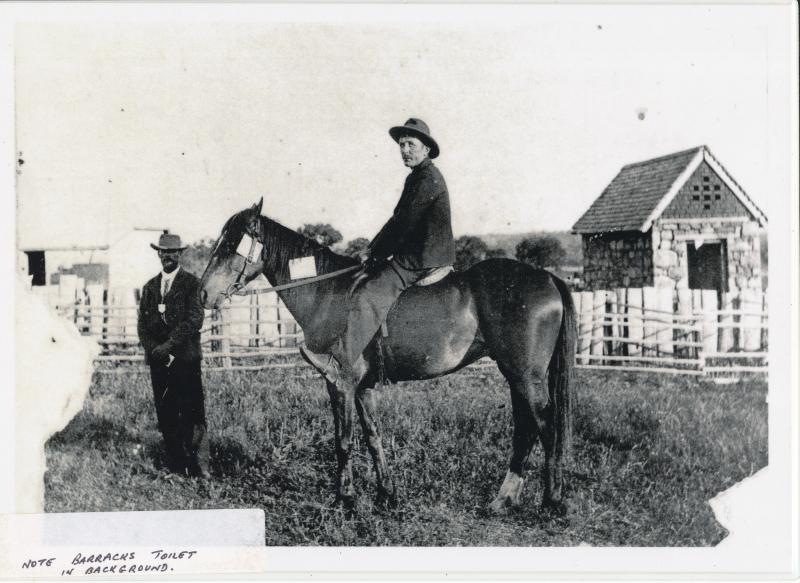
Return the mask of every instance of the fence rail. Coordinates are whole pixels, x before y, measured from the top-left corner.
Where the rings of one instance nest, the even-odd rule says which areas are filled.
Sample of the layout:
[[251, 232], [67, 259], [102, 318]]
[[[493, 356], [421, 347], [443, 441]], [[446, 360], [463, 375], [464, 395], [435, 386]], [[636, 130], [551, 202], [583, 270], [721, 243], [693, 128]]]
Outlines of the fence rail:
[[[578, 329], [576, 361], [579, 366], [591, 369], [630, 370], [648, 369], [663, 372], [717, 376], [766, 373], [768, 364], [768, 316], [766, 292], [748, 290], [719, 293], [713, 290], [677, 290], [653, 288], [620, 288], [612, 290], [572, 292]], [[212, 368], [252, 370], [258, 368], [295, 366], [290, 362], [275, 362], [276, 358], [295, 353], [303, 338], [302, 331], [275, 293], [235, 297], [233, 302], [218, 310], [207, 311], [201, 337], [205, 358]], [[65, 293], [47, 292], [52, 307], [75, 324], [82, 334], [96, 338], [104, 350], [97, 361], [105, 364], [116, 363], [120, 372], [143, 360], [136, 329], [138, 290], [127, 289], [99, 290], [95, 288]]]

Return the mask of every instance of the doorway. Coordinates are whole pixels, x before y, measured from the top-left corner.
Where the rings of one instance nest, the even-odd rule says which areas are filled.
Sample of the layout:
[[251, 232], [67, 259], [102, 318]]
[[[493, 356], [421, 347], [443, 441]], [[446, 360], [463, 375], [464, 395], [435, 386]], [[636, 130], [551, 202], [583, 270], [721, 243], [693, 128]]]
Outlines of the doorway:
[[32, 278], [32, 286], [43, 286], [47, 285], [46, 276], [45, 253], [44, 251], [26, 251], [28, 262], [28, 273]]
[[705, 242], [698, 246], [692, 241], [687, 241], [689, 289], [716, 289], [718, 294], [728, 291], [727, 252], [725, 241]]

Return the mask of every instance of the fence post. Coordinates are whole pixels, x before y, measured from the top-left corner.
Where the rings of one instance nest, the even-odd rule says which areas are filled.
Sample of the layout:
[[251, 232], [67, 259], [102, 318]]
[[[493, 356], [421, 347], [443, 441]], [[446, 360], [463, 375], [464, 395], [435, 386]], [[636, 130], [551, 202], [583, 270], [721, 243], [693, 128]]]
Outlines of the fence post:
[[87, 288], [89, 319], [89, 334], [93, 337], [102, 338], [103, 332], [103, 313], [104, 309], [103, 300], [103, 288], [102, 284], [89, 284]]
[[674, 355], [673, 333], [674, 303], [674, 289], [669, 287], [658, 288], [658, 309], [660, 313], [657, 318], [661, 320], [657, 334], [660, 352], [669, 355]]
[[628, 345], [628, 354], [632, 356], [637, 356], [642, 353], [643, 327], [643, 293], [641, 288], [630, 288], [627, 292], [627, 301], [628, 307], [627, 311], [628, 319], [627, 325], [628, 333], [628, 337], [631, 342]]
[[[595, 290], [592, 295], [591, 340], [590, 353], [593, 355], [602, 355], [604, 347], [604, 321], [606, 317], [606, 291], [602, 290]], [[594, 362], [598, 359], [591, 359]]]
[[643, 308], [642, 306], [643, 328], [643, 349], [642, 351], [644, 355], [654, 355], [657, 351], [656, 341], [658, 329], [658, 323], [653, 321], [655, 319], [653, 310], [656, 310], [655, 314], [657, 317], [658, 302], [657, 289], [654, 287], [646, 287], [642, 289]]
[[122, 288], [114, 287], [109, 290], [107, 296], [107, 307], [106, 314], [107, 318], [106, 333], [107, 335], [106, 340], [110, 343], [114, 343], [118, 342], [124, 330], [122, 323], [122, 311], [119, 309], [122, 302]]
[[734, 309], [734, 300], [736, 291], [722, 292], [722, 304], [720, 307], [721, 311], [726, 312], [720, 315], [719, 321], [720, 325], [719, 338], [719, 352], [724, 353], [733, 350], [734, 346], [734, 324], [733, 316], [730, 312]]
[[759, 313], [762, 309], [762, 300], [760, 290], [749, 288], [742, 289], [741, 309], [743, 313], [741, 317], [742, 343], [741, 347], [743, 351], [750, 352], [759, 351], [761, 342], [761, 331], [760, 326], [762, 317]]
[[[627, 314], [627, 288], [616, 288], [616, 326], [615, 335], [622, 339], [628, 337]], [[628, 355], [628, 343], [624, 340], [618, 340], [615, 354], [626, 356]]]
[[225, 304], [219, 308], [220, 332], [221, 340], [220, 344], [221, 352], [225, 355], [222, 357], [223, 367], [229, 370], [232, 366], [230, 354], [231, 350], [230, 331], [230, 304]]
[[259, 334], [259, 317], [258, 294], [249, 296], [250, 306], [250, 337], [248, 344], [252, 347], [258, 347], [260, 343], [258, 338]]
[[706, 354], [717, 352], [718, 342], [717, 338], [718, 326], [717, 320], [718, 302], [716, 290], [701, 290], [702, 302], [703, 353]]
[[582, 297], [581, 292], [576, 292], [572, 291], [571, 295], [573, 302], [576, 320], [576, 354], [577, 356], [576, 363], [580, 364], [582, 361], [579, 356], [581, 353], [584, 342], [582, 335], [581, 324], [581, 299]]
[[133, 288], [124, 288], [123, 293], [122, 300], [124, 320], [123, 342], [128, 343], [138, 339], [136, 306], [135, 291]]
[[603, 354], [610, 355], [615, 355], [616, 341], [608, 339], [609, 338], [616, 336], [617, 325], [616, 316], [616, 294], [614, 290], [608, 290], [606, 294], [605, 310], [603, 326], [603, 337], [607, 339], [603, 341]]
[[[685, 288], [677, 289], [678, 293], [678, 310], [680, 328], [676, 327], [674, 337], [677, 341], [684, 341], [697, 342], [698, 334], [694, 331], [687, 328], [694, 325], [696, 320], [693, 316], [692, 295], [692, 290]], [[696, 347], [687, 347], [679, 350], [676, 345], [676, 352], [684, 353], [691, 358], [697, 358], [698, 351]]]
[[581, 363], [588, 364], [591, 360], [585, 357], [591, 353], [592, 331], [593, 305], [593, 293], [590, 291], [584, 291], [579, 293], [581, 294], [581, 310], [579, 320], [579, 335], [582, 339], [580, 350], [582, 356]]

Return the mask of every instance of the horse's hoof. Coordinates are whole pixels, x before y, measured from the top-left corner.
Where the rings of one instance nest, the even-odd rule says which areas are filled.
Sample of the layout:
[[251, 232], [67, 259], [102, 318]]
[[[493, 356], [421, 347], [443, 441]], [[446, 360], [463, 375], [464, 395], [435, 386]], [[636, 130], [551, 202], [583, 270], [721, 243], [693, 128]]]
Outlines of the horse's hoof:
[[347, 511], [351, 511], [355, 509], [356, 504], [356, 500], [355, 495], [351, 494], [339, 494], [336, 498], [336, 503], [340, 506]]
[[548, 501], [543, 501], [542, 506], [542, 510], [551, 515], [558, 517], [562, 517], [567, 515], [568, 511], [568, 506], [566, 502], [562, 500], [556, 501], [550, 500]]
[[507, 515], [510, 509], [510, 500], [507, 498], [497, 498], [491, 502], [488, 507], [490, 512], [495, 515]]
[[376, 496], [375, 503], [376, 508], [389, 510], [397, 508], [398, 504], [397, 494], [393, 491], [389, 492], [380, 488]]

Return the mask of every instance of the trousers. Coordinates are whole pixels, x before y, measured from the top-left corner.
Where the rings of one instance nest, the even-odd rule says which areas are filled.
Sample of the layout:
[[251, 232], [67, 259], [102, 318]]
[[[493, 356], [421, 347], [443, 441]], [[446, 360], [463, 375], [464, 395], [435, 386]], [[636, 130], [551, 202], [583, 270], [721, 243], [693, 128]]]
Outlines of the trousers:
[[334, 357], [344, 365], [353, 366], [385, 320], [391, 308], [403, 291], [410, 287], [427, 274], [428, 270], [412, 270], [405, 268], [392, 259], [383, 265], [372, 274], [354, 292], [348, 311], [344, 330], [334, 345], [332, 351]]
[[152, 364], [150, 369], [158, 427], [164, 439], [165, 445], [170, 463], [177, 471], [194, 470], [198, 464], [203, 465], [208, 462], [208, 441], [206, 437], [206, 419], [204, 393], [203, 393], [200, 361], [184, 361], [175, 359], [169, 367], [159, 364]]

